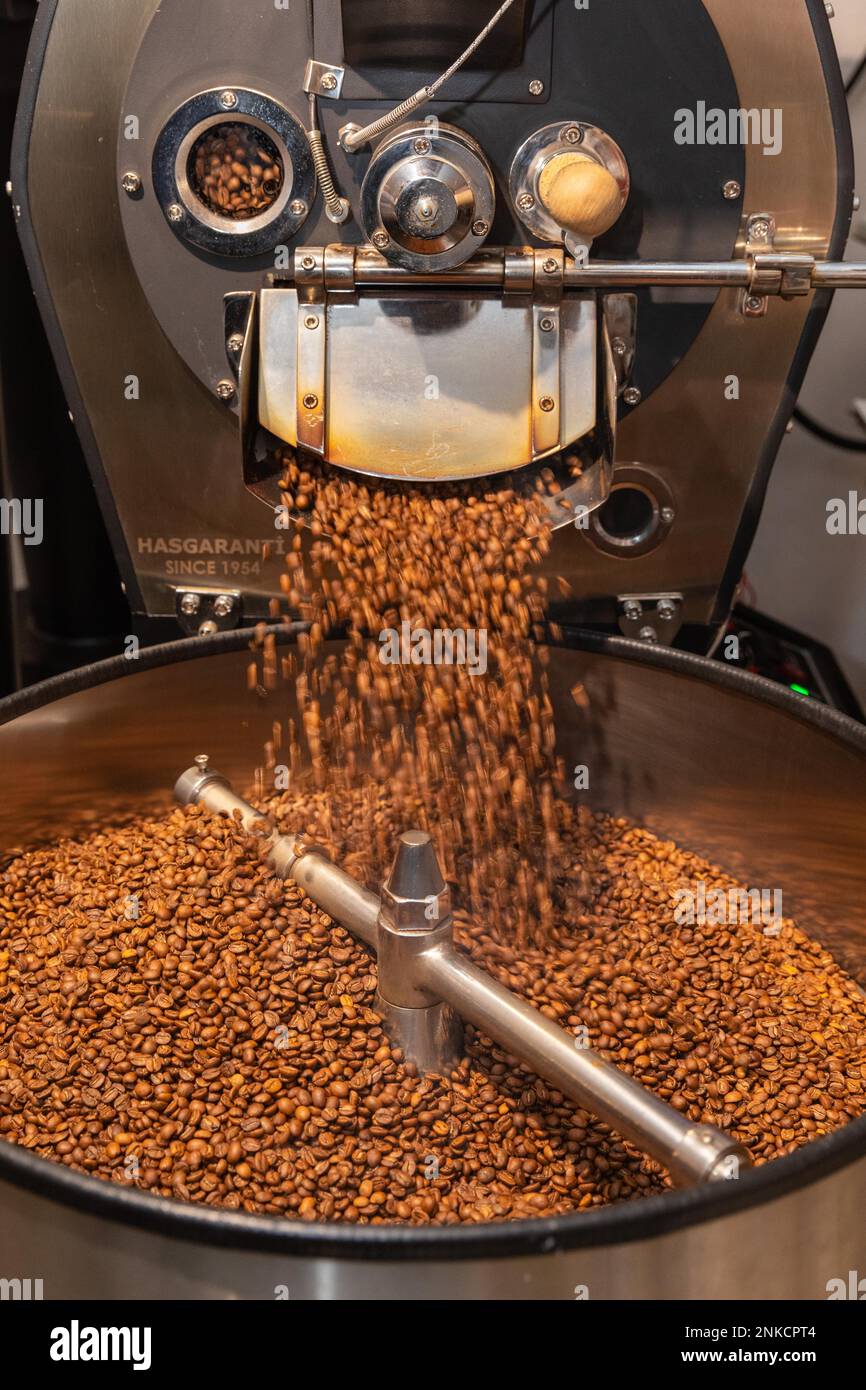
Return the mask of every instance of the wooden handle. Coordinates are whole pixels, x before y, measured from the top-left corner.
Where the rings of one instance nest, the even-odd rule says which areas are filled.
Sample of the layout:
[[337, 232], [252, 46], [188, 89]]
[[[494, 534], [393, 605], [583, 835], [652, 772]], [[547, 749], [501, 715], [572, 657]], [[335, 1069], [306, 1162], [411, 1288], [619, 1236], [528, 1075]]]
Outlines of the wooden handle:
[[609, 229], [618, 219], [625, 204], [618, 182], [606, 167], [586, 154], [570, 152], [554, 157], [543, 169], [539, 179], [539, 194], [546, 209], [562, 229], [586, 237], [596, 237]]

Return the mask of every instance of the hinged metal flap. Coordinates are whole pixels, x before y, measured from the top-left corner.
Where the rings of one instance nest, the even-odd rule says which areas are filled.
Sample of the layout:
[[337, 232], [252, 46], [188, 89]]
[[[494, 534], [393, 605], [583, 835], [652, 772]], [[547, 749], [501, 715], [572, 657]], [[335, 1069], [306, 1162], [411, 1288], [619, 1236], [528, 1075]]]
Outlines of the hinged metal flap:
[[540, 303], [531, 297], [470, 294], [440, 290], [309, 300], [309, 290], [263, 289], [260, 308], [259, 419], [264, 427], [290, 444], [313, 450], [334, 464], [368, 474], [424, 480], [478, 476], [516, 469], [558, 451], [595, 428], [597, 403], [596, 300], [592, 294], [563, 297], [560, 303]]

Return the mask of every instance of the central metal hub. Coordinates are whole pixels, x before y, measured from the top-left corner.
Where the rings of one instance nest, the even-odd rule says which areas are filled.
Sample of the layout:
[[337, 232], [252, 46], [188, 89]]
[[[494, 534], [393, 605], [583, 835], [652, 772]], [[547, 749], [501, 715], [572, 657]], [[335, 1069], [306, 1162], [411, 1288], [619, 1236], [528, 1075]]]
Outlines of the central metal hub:
[[426, 832], [414, 829], [401, 835], [392, 871], [382, 889], [379, 924], [377, 1005], [393, 1040], [401, 1046], [407, 1059], [424, 1071], [446, 1074], [460, 1061], [463, 1051], [463, 1027], [453, 1008], [419, 984], [419, 955], [430, 949], [454, 944], [450, 891], [439, 866], [431, 836]]
[[461, 266], [481, 248], [491, 229], [495, 210], [495, 187], [492, 172], [483, 151], [472, 138], [454, 126], [421, 122], [402, 126], [390, 134], [375, 150], [362, 186], [362, 223], [371, 242], [391, 264], [409, 270], [443, 271]]
[[405, 187], [396, 203], [396, 218], [402, 231], [409, 237], [427, 239], [439, 238], [451, 230], [459, 216], [458, 197], [445, 181], [431, 177], [422, 177]]

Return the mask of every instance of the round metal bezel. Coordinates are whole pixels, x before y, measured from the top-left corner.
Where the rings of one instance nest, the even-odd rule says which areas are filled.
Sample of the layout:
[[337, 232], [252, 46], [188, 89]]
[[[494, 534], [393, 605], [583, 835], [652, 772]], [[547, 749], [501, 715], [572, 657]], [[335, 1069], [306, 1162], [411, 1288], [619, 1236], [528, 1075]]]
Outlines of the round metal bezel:
[[589, 528], [583, 533], [594, 547], [604, 553], [622, 558], [636, 558], [651, 553], [666, 539], [676, 518], [676, 502], [668, 484], [654, 471], [640, 464], [633, 463], [615, 467], [607, 500], [617, 491], [625, 488], [641, 492], [648, 499], [652, 510], [649, 522], [638, 534], [622, 537], [613, 535], [604, 528], [600, 509], [593, 512], [590, 518]]
[[[316, 176], [305, 127], [288, 109], [262, 93], [235, 87], [231, 88], [238, 102], [228, 110], [221, 100], [228, 87], [224, 85], [195, 95], [175, 111], [159, 135], [153, 154], [153, 181], [155, 193], [171, 230], [182, 240], [209, 253], [237, 256], [257, 256], [294, 237], [305, 221], [316, 196]], [[258, 127], [274, 145], [283, 163], [284, 179], [281, 191], [270, 208], [254, 218], [236, 219], [220, 216], [208, 208], [190, 186], [187, 171], [189, 155], [197, 140], [211, 127], [226, 124]], [[168, 209], [182, 207], [184, 216], [173, 221]], [[294, 209], [298, 203], [303, 203], [303, 214]]]
[[[560, 122], [544, 126], [532, 134], [519, 148], [513, 159], [509, 176], [509, 191], [515, 214], [531, 234], [544, 241], [560, 244], [565, 242], [574, 255], [569, 239], [577, 246], [581, 239], [565, 233], [546, 209], [539, 195], [539, 182], [542, 171], [551, 160], [568, 152], [587, 154], [605, 167], [615, 178], [620, 189], [623, 210], [630, 194], [630, 174], [625, 156], [616, 141], [600, 128], [581, 122]], [[570, 141], [565, 134], [576, 129], [583, 135], [580, 141]], [[520, 199], [532, 199], [531, 206], [520, 207]]]

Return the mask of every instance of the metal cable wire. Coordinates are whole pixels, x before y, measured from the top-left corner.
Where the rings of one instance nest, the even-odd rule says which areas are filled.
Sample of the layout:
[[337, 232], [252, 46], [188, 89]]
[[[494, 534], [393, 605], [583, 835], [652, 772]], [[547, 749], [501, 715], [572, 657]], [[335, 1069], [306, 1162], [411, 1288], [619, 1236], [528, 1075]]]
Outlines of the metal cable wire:
[[372, 141], [434, 98], [437, 93], [477, 50], [516, 1], [505, 0], [472, 42], [447, 70], [430, 85], [420, 89], [389, 113], [357, 131], [347, 132], [343, 142], [346, 149], [353, 152]]

